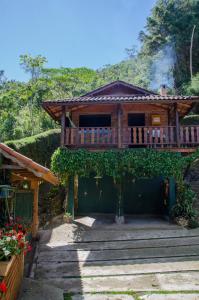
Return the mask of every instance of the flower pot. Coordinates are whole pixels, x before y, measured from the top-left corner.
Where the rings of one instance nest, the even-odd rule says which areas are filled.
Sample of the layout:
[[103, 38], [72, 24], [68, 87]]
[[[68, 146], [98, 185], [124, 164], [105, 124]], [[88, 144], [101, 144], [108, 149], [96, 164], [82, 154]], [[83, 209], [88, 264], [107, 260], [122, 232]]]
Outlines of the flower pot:
[[0, 276], [4, 277], [7, 276], [8, 273], [12, 265], [15, 260], [15, 256], [12, 256], [10, 260], [8, 261], [0, 261]]
[[73, 220], [71, 216], [67, 216], [65, 215], [64, 214], [63, 219], [64, 222], [69, 224], [72, 223]]

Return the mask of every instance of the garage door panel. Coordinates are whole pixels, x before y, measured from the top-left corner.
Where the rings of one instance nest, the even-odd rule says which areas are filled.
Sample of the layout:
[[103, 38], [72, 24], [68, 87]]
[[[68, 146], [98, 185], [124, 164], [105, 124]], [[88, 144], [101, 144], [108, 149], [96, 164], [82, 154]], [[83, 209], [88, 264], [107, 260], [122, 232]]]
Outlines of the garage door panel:
[[141, 179], [135, 180], [132, 178], [128, 177], [124, 184], [123, 190], [124, 212], [126, 214], [162, 214], [164, 209], [163, 204], [163, 192], [162, 194], [163, 186], [163, 179], [159, 177], [151, 179]]
[[117, 196], [115, 187], [113, 181], [110, 177], [106, 176], [106, 177], [100, 179], [90, 178], [80, 178], [79, 180], [78, 193], [78, 208], [77, 212], [81, 214], [82, 212], [83, 214], [90, 213], [115, 213], [116, 198]]

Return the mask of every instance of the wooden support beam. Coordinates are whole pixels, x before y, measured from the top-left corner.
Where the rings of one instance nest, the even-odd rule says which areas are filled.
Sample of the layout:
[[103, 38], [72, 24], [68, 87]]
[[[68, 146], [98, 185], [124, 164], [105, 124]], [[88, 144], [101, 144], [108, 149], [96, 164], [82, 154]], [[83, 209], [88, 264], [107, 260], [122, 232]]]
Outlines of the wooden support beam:
[[120, 103], [117, 107], [117, 114], [118, 130], [118, 148], [122, 148], [122, 110], [121, 105]]
[[31, 182], [31, 189], [32, 189], [34, 194], [33, 207], [33, 217], [32, 230], [32, 234], [33, 238], [36, 238], [38, 232], [39, 222], [39, 218], [38, 205], [39, 189], [39, 181], [33, 180]]
[[74, 178], [75, 177], [71, 176], [69, 178], [69, 183], [68, 198], [68, 206], [67, 204], [68, 208], [68, 213], [70, 213], [72, 217], [73, 220], [74, 218]]
[[175, 112], [175, 118], [176, 134], [176, 140], [178, 148], [180, 148], [180, 129], [179, 120], [179, 116], [177, 104], [176, 103], [174, 108]]
[[125, 223], [124, 222], [124, 212], [123, 195], [123, 187], [122, 182], [121, 182], [117, 184], [117, 190], [118, 188], [117, 197], [116, 202], [117, 200], [116, 209], [116, 215], [115, 219], [116, 223], [121, 224]]
[[61, 146], [64, 146], [65, 144], [65, 135], [66, 119], [66, 115], [65, 106], [62, 107], [61, 122]]

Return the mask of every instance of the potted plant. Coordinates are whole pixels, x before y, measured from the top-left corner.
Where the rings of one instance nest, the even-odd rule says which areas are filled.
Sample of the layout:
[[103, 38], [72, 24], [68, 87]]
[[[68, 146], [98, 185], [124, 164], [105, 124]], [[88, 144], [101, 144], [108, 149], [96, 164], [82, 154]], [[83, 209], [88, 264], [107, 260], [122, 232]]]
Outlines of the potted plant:
[[6, 227], [1, 230], [0, 233], [0, 276], [7, 276], [8, 273], [17, 255], [19, 255], [29, 250], [31, 250], [29, 244], [26, 240], [26, 232], [22, 224], [6, 224]]
[[63, 221], [66, 223], [72, 223], [73, 219], [71, 214], [67, 212], [65, 212], [63, 216]]

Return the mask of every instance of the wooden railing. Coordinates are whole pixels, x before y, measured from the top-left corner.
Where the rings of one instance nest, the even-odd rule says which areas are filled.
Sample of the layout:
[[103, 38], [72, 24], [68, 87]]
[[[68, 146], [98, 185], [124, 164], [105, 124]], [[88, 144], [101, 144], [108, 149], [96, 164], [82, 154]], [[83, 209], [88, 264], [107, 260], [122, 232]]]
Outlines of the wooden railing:
[[[139, 126], [137, 127], [126, 127], [121, 130], [121, 140], [124, 147], [132, 146], [155, 147], [184, 147], [199, 146], [199, 126], [180, 126], [178, 133], [175, 126]], [[117, 146], [118, 142], [118, 129], [111, 127], [88, 127], [84, 128], [81, 127], [77, 128], [66, 128], [65, 135], [65, 145], [81, 147], [82, 146], [89, 146], [96, 145], [109, 146], [107, 145]]]
[[163, 147], [167, 145], [174, 146], [176, 143], [176, 127], [172, 126], [162, 127], [156, 127], [151, 126], [147, 127], [127, 127], [129, 128], [123, 130], [123, 143], [128, 145], [151, 146], [163, 146]]
[[102, 127], [90, 128], [88, 127], [84, 128], [80, 127], [78, 128], [74, 128], [66, 129], [66, 145], [113, 145], [117, 144], [117, 138], [116, 134], [117, 130], [116, 128], [108, 127]]

